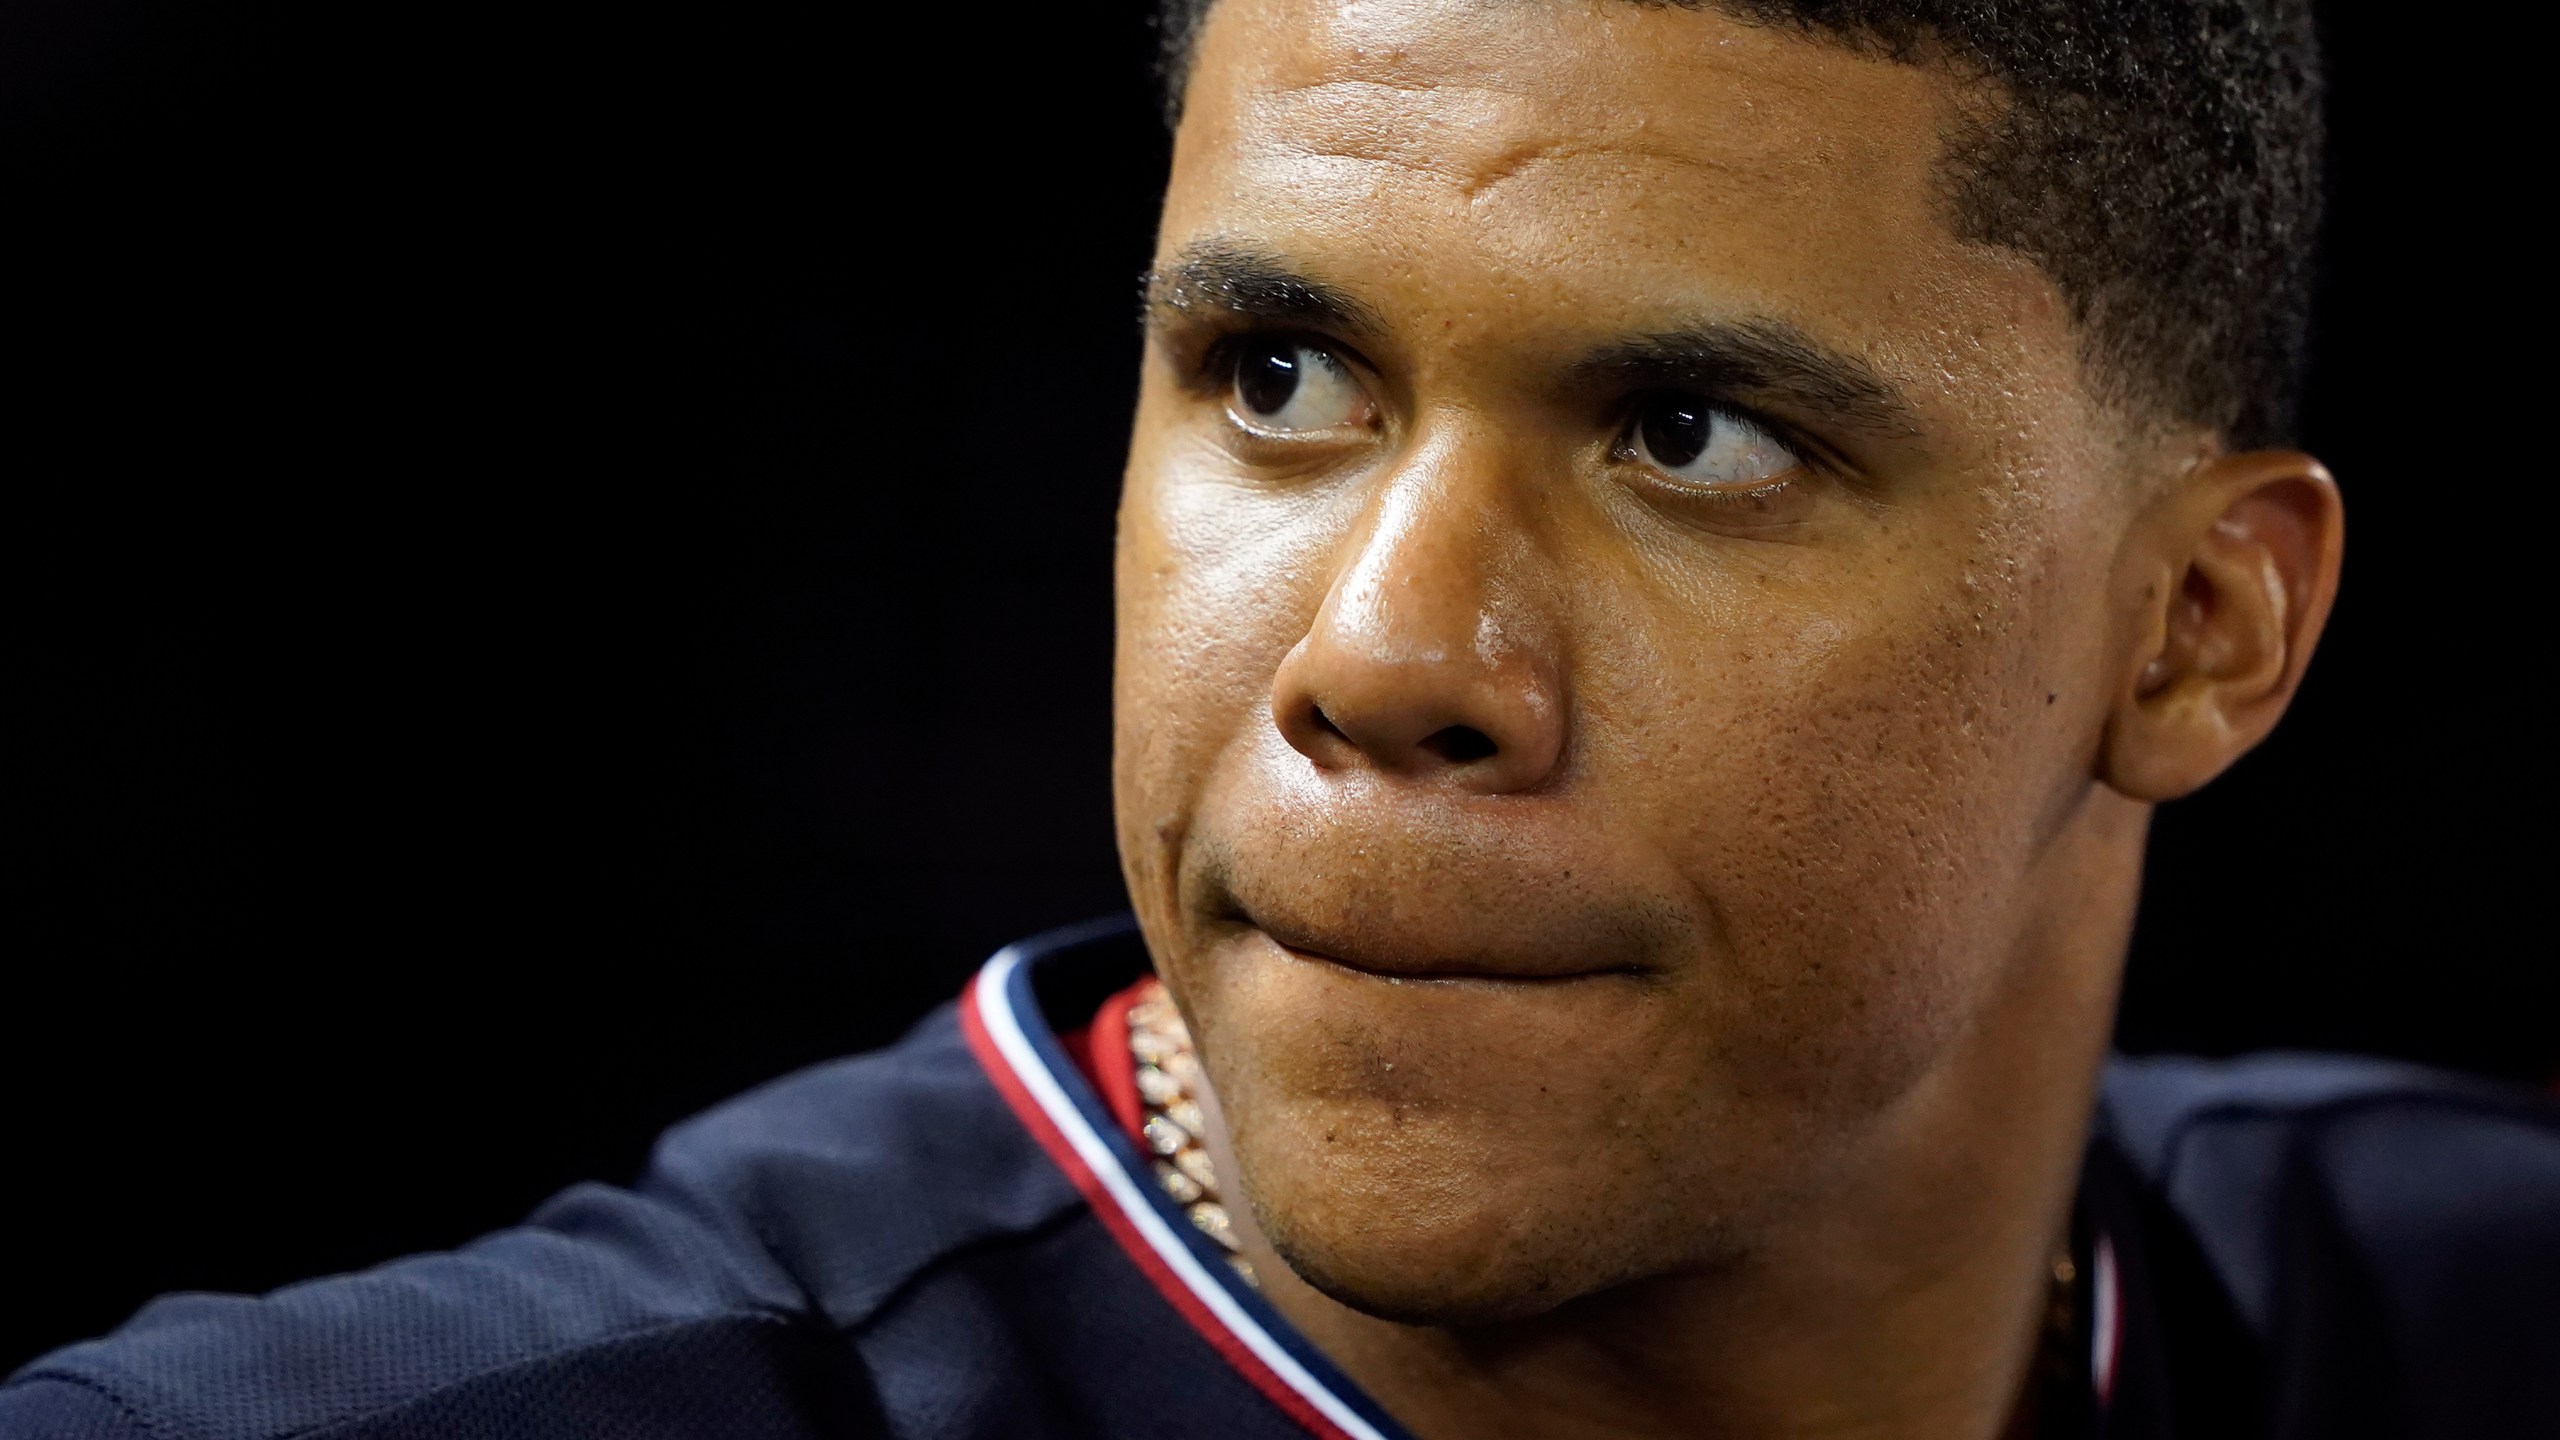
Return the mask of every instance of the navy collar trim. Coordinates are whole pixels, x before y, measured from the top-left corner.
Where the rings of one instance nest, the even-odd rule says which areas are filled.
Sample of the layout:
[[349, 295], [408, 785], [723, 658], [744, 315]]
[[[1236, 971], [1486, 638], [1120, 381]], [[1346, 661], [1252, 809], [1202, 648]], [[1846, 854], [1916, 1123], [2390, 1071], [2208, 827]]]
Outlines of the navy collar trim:
[[1328, 1440], [1411, 1440], [1405, 1431], [1233, 1272], [1220, 1249], [1165, 1196], [1144, 1158], [1112, 1121], [1100, 1096], [1075, 1066], [1037, 1002], [1032, 983], [1034, 969], [1049, 955], [1129, 934], [1124, 921], [1037, 937], [997, 952], [973, 978], [959, 1005], [962, 1030], [979, 1063], [1033, 1137], [1081, 1192], [1113, 1238], [1165, 1298], [1245, 1379], [1312, 1434]]

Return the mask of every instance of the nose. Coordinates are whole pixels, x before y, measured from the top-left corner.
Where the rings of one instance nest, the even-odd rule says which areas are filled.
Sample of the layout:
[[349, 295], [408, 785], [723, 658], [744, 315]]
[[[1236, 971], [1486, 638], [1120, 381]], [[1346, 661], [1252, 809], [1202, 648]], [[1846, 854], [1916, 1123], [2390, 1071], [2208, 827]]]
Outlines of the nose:
[[1276, 725], [1290, 744], [1324, 771], [1361, 769], [1493, 795], [1534, 789], [1554, 775], [1564, 749], [1567, 711], [1550, 607], [1542, 605], [1536, 552], [1516, 514], [1483, 484], [1467, 484], [1445, 473], [1397, 477], [1387, 488], [1352, 545], [1311, 626], [1278, 667], [1270, 702]]

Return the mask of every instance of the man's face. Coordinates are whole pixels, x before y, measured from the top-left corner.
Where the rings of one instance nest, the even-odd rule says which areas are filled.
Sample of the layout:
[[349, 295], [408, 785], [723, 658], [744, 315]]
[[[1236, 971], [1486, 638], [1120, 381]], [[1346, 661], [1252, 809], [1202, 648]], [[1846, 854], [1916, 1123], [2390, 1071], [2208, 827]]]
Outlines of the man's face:
[[1530, 1313], [1621, 1280], [1716, 1261], [1856, 1160], [2023, 978], [2051, 904], [2051, 855], [2078, 823], [2124, 646], [2103, 599], [2144, 460], [2088, 394], [2065, 304], [2031, 264], [1951, 237], [1934, 204], [1940, 138], [1957, 117], [1947, 78], [1700, 11], [1607, 4], [1221, 2], [1201, 38], [1170, 183], [1118, 556], [1117, 797], [1123, 860], [1152, 952], [1195, 1027], [1260, 1224], [1299, 1275], [1374, 1313], [1438, 1319]]

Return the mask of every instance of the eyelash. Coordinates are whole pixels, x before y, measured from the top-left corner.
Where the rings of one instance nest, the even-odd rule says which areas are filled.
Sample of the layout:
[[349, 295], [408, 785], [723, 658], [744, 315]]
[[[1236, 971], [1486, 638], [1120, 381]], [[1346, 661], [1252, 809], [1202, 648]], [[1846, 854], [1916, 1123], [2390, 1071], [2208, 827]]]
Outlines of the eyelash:
[[1329, 338], [1297, 330], [1248, 328], [1226, 332], [1209, 341], [1194, 365], [1190, 377], [1195, 387], [1205, 392], [1217, 392], [1235, 382], [1235, 368], [1248, 346], [1293, 343], [1319, 350], [1335, 358], [1356, 375], [1366, 368], [1357, 353]]
[[[1847, 473], [1846, 465], [1829, 446], [1799, 428], [1766, 412], [1705, 389], [1681, 391], [1653, 389], [1633, 393], [1618, 404], [1620, 414], [1610, 452], [1613, 458], [1633, 459], [1634, 431], [1647, 402], [1677, 396], [1697, 399], [1762, 431], [1792, 455], [1803, 468], [1817, 474], [1836, 476]], [[1746, 500], [1767, 494], [1791, 482], [1781, 479], [1749, 491], [1727, 493], [1726, 498]]]
[[1679, 497], [1684, 504], [1714, 508], [1749, 509], [1780, 496], [1800, 482], [1792, 477], [1780, 477], [1748, 490], [1741, 491], [1701, 490], [1683, 490]]

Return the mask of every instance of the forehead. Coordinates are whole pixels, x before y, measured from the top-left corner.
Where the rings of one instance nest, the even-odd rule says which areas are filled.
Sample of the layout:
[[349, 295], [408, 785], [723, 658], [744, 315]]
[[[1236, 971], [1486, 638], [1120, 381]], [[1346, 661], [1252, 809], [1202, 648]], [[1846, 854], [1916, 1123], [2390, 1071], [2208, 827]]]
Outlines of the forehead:
[[1164, 250], [1209, 236], [1259, 245], [1374, 291], [1381, 305], [1514, 338], [1544, 329], [1646, 328], [1666, 319], [1741, 313], [1784, 319], [1896, 369], [1925, 375], [1994, 337], [2011, 365], [2036, 344], [2072, 349], [2059, 297], [2041, 272], [2007, 252], [1956, 239], [1937, 215], [1938, 157], [1961, 96], [1948, 76], [1702, 10], [1602, 0], [1220, 0], [1199, 39], [1165, 216]]

